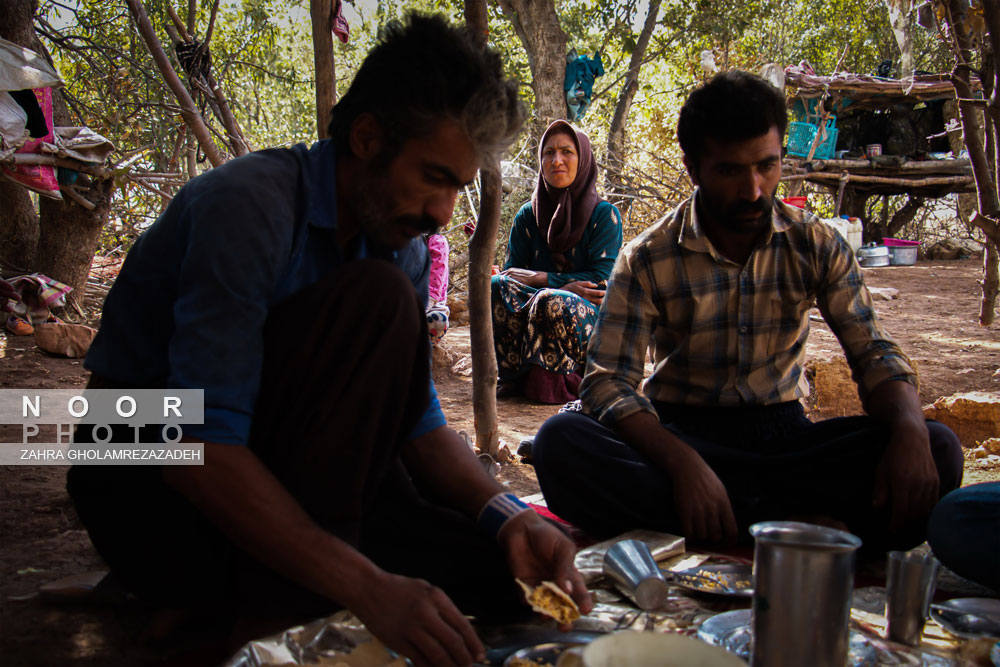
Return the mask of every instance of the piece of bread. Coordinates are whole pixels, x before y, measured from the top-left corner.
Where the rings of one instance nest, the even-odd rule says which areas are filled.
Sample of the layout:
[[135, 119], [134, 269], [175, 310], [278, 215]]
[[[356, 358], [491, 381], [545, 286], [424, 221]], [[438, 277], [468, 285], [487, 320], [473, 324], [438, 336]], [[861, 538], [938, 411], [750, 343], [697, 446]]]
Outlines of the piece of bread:
[[554, 619], [561, 624], [569, 624], [581, 616], [577, 603], [564, 591], [552, 581], [543, 581], [537, 586], [533, 587], [516, 578], [517, 583], [521, 586], [525, 593], [526, 599], [534, 611], [541, 613]]

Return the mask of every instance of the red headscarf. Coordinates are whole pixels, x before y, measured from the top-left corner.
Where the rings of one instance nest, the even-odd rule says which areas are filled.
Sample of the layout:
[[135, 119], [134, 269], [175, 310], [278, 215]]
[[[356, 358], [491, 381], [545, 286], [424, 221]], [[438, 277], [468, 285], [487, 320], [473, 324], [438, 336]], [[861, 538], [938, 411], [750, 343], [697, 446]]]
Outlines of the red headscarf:
[[568, 270], [570, 266], [564, 254], [578, 244], [595, 208], [602, 200], [596, 191], [597, 169], [589, 137], [565, 120], [555, 120], [544, 132], [539, 143], [538, 158], [540, 166], [545, 143], [552, 134], [567, 134], [575, 139], [578, 155], [578, 166], [575, 180], [566, 188], [554, 188], [546, 182], [540, 168], [536, 187], [532, 195], [532, 207], [538, 228], [550, 249], [557, 267], [561, 270]]

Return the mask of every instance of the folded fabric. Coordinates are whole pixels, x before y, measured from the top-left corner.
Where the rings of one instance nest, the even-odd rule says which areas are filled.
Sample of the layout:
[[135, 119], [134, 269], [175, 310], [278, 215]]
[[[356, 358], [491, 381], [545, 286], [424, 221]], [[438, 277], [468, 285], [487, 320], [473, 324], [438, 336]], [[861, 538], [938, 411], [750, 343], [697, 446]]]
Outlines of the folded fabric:
[[51, 313], [51, 308], [64, 306], [66, 302], [65, 297], [73, 288], [42, 274], [34, 273], [34, 274], [18, 276], [10, 279], [10, 283], [18, 293], [27, 309], [27, 318], [34, 323], [50, 321]]

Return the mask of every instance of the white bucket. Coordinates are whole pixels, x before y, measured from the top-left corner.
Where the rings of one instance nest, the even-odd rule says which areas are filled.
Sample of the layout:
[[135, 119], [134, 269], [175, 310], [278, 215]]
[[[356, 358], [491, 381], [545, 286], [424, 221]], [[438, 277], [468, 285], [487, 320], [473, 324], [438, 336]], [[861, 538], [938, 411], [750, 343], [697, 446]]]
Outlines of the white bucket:
[[858, 218], [851, 218], [847, 219], [839, 218], [823, 219], [826, 223], [838, 231], [846, 241], [855, 254], [862, 244], [862, 234], [863, 228], [861, 222]]

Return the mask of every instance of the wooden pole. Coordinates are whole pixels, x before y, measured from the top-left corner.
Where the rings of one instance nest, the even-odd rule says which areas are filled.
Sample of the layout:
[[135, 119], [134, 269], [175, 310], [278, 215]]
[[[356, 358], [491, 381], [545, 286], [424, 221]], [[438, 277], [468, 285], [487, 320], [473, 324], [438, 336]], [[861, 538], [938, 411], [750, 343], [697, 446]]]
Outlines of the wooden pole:
[[[495, 253], [499, 225], [502, 185], [499, 156], [487, 159], [480, 171], [480, 208], [476, 228], [469, 244], [470, 261], [468, 275], [468, 284], [470, 324], [470, 339], [473, 374], [473, 408], [476, 444], [480, 451], [496, 457], [499, 450], [499, 437], [496, 400], [497, 366], [493, 337], [491, 306], [491, 270]], [[485, 48], [488, 35], [486, 0], [467, 0], [465, 4], [465, 16], [468, 29], [472, 31], [481, 46]]]
[[336, 78], [333, 48], [332, 27], [333, 3], [341, 0], [311, 0], [310, 6], [316, 82], [315, 87], [317, 134], [319, 139], [329, 138], [328, 128], [331, 118], [331, 110], [336, 100]]
[[880, 225], [882, 238], [888, 237], [888, 195], [884, 195], [882, 198], [882, 205]]
[[845, 171], [840, 176], [834, 214], [834, 218], [839, 217], [843, 198], [846, 186], [849, 181], [849, 174]]
[[[861, 183], [891, 185], [909, 187], [973, 185], [975, 179], [971, 176], [950, 176], [915, 178], [897, 178], [852, 174], [848, 174], [847, 181], [854, 183]], [[783, 181], [815, 180], [820, 181], [840, 181], [844, 175], [820, 172], [794, 174], [782, 177]]]

